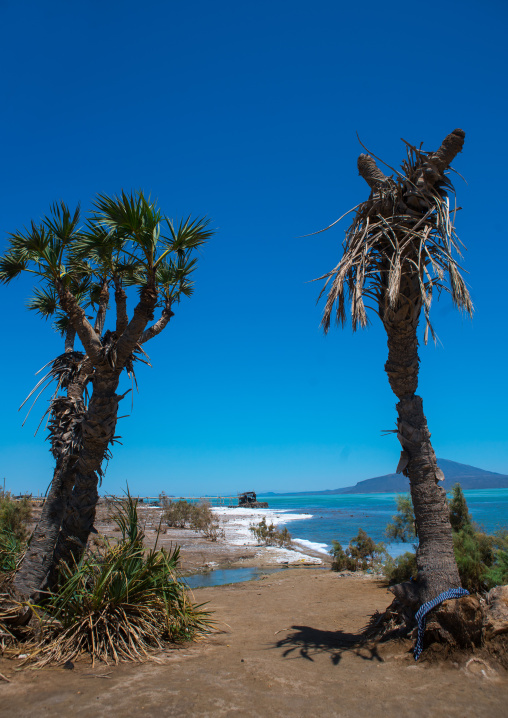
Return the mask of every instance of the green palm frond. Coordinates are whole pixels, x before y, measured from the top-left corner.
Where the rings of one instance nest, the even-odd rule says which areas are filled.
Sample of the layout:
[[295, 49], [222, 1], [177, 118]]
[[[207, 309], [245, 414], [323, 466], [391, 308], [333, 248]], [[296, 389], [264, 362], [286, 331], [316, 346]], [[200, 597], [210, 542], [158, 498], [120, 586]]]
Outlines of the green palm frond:
[[8, 234], [10, 244], [13, 252], [23, 259], [37, 261], [38, 257], [42, 256], [49, 243], [50, 238], [44, 227], [36, 225], [32, 220], [30, 228], [25, 228], [24, 232], [20, 231]]
[[127, 287], [134, 286], [142, 287], [146, 285], [148, 280], [146, 266], [142, 263], [134, 262], [130, 265], [122, 265], [122, 274], [121, 274], [123, 285]]
[[43, 276], [59, 276], [66, 273], [61, 263], [63, 248], [62, 242], [47, 229], [44, 224], [37, 225], [32, 221], [30, 227], [24, 230], [12, 233], [8, 235], [10, 251], [4, 258], [10, 257], [12, 266], [12, 261], [15, 257], [24, 270], [28, 269], [28, 265], [31, 265], [30, 271]]
[[95, 210], [94, 219], [111, 229], [124, 231], [129, 234], [134, 234], [146, 229], [151, 230], [161, 221], [162, 216], [159, 210], [144, 195], [142, 191], [132, 192], [128, 195], [123, 189], [120, 195], [111, 197], [104, 194], [98, 194], [94, 204]]
[[55, 202], [51, 207], [50, 215], [43, 218], [43, 223], [50, 234], [51, 234], [64, 245], [68, 243], [73, 237], [77, 227], [80, 217], [80, 208], [79, 203], [72, 215], [70, 211], [63, 201], [58, 202], [60, 203]]
[[93, 218], [95, 222], [113, 232], [118, 232], [124, 239], [133, 243], [135, 249], [139, 249], [143, 254], [149, 268], [153, 266], [156, 248], [160, 233], [160, 223], [163, 218], [161, 212], [157, 208], [155, 204], [150, 202], [141, 191], [132, 192], [128, 196], [123, 190], [120, 196], [109, 197], [100, 193], [94, 203], [95, 212]]
[[123, 246], [125, 238], [121, 232], [109, 228], [103, 225], [98, 225], [89, 221], [87, 224], [87, 231], [81, 233], [79, 237], [74, 240], [71, 251], [72, 257], [78, 260], [87, 260], [95, 265], [106, 267], [111, 269], [123, 250]]
[[19, 276], [26, 268], [27, 264], [27, 260], [20, 257], [18, 253], [11, 252], [0, 258], [0, 281], [3, 283], [8, 283], [13, 279]]
[[54, 314], [59, 307], [57, 294], [52, 287], [42, 287], [34, 291], [34, 295], [27, 303], [28, 309], [37, 312], [46, 319]]
[[163, 261], [157, 266], [156, 277], [157, 284], [162, 287], [164, 295], [167, 300], [178, 300], [180, 293], [188, 297], [192, 295], [194, 283], [189, 278], [196, 267], [197, 258], [190, 259], [184, 256], [175, 260]]
[[[7, 283], [25, 271], [35, 273], [43, 282], [30, 303], [30, 308], [46, 316], [56, 313], [62, 285], [70, 292], [82, 307], [96, 306], [99, 298], [99, 286], [105, 281], [126, 287], [136, 287], [141, 291], [148, 286], [159, 293], [159, 306], [192, 294], [193, 286], [190, 276], [198, 261], [190, 255], [213, 235], [206, 217], [189, 217], [175, 224], [164, 216], [154, 202], [140, 191], [128, 193], [123, 191], [117, 196], [98, 195], [83, 228], [79, 228], [80, 214], [79, 205], [73, 212], [62, 202], [53, 204], [49, 214], [39, 223], [32, 222], [21, 231], [10, 234], [8, 251], [0, 260], [0, 281]], [[55, 327], [61, 332], [65, 323], [60, 316]]]
[[102, 288], [100, 284], [94, 282], [90, 284], [89, 289], [89, 298], [90, 304], [94, 307], [98, 305], [100, 300]]
[[166, 247], [172, 251], [181, 254], [197, 248], [207, 242], [214, 234], [213, 230], [207, 229], [211, 220], [205, 217], [197, 218], [193, 220], [190, 215], [185, 220], [181, 220], [176, 231], [172, 221], [166, 218], [166, 223], [170, 231], [170, 237], [163, 236], [163, 239]]
[[53, 324], [53, 327], [57, 333], [64, 337], [70, 326], [70, 322], [66, 314], [65, 315], [62, 311], [58, 311], [56, 317], [56, 318]]

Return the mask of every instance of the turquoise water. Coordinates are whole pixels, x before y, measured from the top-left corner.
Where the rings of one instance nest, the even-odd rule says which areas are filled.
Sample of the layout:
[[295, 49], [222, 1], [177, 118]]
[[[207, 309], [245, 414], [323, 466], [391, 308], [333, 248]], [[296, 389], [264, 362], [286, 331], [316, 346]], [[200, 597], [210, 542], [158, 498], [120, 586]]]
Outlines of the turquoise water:
[[191, 589], [201, 587], [205, 587], [228, 584], [247, 581], [249, 580], [258, 579], [264, 575], [276, 573], [282, 570], [281, 568], [266, 569], [262, 569], [254, 567], [244, 567], [246, 568], [226, 569], [217, 569], [206, 573], [202, 573], [184, 577], [184, 581]]
[[[396, 510], [396, 494], [382, 494], [371, 494], [291, 496], [258, 496], [259, 500], [268, 501], [270, 509], [287, 510], [294, 514], [311, 514], [311, 518], [278, 524], [280, 527], [287, 525], [293, 539], [302, 539], [322, 549], [329, 549], [333, 539], [339, 540], [345, 547], [361, 527], [376, 541], [386, 541], [385, 532], [386, 524], [390, 521]], [[466, 500], [473, 519], [489, 534], [501, 528], [508, 528], [508, 489], [465, 491]], [[188, 586], [192, 588], [220, 585], [245, 581], [259, 578], [263, 575], [279, 572], [284, 569], [236, 568], [238, 569], [219, 569], [203, 574], [198, 574], [184, 578]], [[391, 555], [396, 556], [412, 547], [407, 544], [386, 544]]]
[[[344, 547], [358, 532], [361, 527], [376, 541], [386, 541], [385, 530], [396, 510], [396, 493], [375, 494], [320, 495], [300, 496], [258, 496], [259, 500], [269, 502], [269, 509], [280, 509], [302, 514], [311, 514], [312, 518], [288, 522], [287, 526], [294, 539], [302, 539], [317, 544], [325, 544], [329, 549], [333, 539], [338, 540]], [[508, 489], [490, 489], [464, 491], [470, 513], [473, 519], [489, 533], [502, 528], [508, 528]], [[390, 553], [396, 554], [409, 549], [408, 545], [390, 546]]]

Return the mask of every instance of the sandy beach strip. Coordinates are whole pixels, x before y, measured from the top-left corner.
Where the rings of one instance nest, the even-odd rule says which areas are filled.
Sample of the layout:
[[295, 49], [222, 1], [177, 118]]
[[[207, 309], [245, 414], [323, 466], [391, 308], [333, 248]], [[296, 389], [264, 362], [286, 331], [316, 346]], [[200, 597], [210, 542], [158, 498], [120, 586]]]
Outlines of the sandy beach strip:
[[312, 514], [300, 514], [278, 509], [240, 508], [214, 507], [213, 511], [221, 520], [225, 534], [225, 541], [232, 546], [250, 546], [259, 548], [257, 556], [263, 564], [300, 565], [305, 564], [322, 565], [324, 561], [324, 554], [328, 555], [324, 544], [315, 544], [309, 541], [298, 539], [294, 541], [291, 549], [259, 545], [257, 539], [250, 530], [250, 526], [256, 526], [264, 517], [268, 526], [272, 523], [276, 526], [311, 518]]
[[[217, 568], [295, 566], [329, 566], [331, 559], [324, 544], [319, 544], [296, 538], [289, 549], [259, 544], [249, 527], [259, 524], [264, 516], [268, 525], [272, 523], [276, 526], [288, 524], [288, 528], [291, 534], [295, 535], [299, 521], [311, 518], [310, 514], [296, 513], [280, 509], [261, 509], [233, 507], [213, 507], [212, 511], [219, 519], [225, 535], [216, 541], [212, 541], [194, 530], [169, 527], [160, 523], [164, 509], [159, 506], [139, 504], [138, 509], [139, 517], [146, 534], [145, 543], [147, 547], [152, 547], [157, 540], [157, 546], [169, 549], [177, 544], [180, 548], [181, 566], [183, 571], [192, 573], [212, 570]], [[117, 536], [109, 511], [105, 506], [100, 506], [96, 518], [95, 526], [100, 534], [112, 537]]]

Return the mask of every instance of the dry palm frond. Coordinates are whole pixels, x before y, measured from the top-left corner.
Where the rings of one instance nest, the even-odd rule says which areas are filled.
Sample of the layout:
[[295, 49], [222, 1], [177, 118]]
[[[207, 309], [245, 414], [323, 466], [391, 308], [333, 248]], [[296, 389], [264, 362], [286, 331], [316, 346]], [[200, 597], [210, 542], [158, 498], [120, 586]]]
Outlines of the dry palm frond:
[[6, 648], [16, 643], [16, 637], [8, 623], [17, 618], [19, 614], [19, 610], [8, 593], [0, 593], [0, 650], [3, 655]]
[[162, 649], [170, 643], [195, 639], [209, 631], [212, 624], [210, 614], [190, 601], [184, 585], [178, 578], [179, 547], [168, 552], [157, 547], [145, 553], [143, 546], [143, 532], [139, 526], [135, 501], [129, 496], [124, 505], [118, 508], [115, 519], [123, 535], [118, 544], [109, 543], [103, 554], [90, 554], [72, 568], [63, 565], [62, 570], [63, 580], [55, 591], [49, 594], [42, 607], [35, 607], [33, 611], [40, 612], [42, 637], [38, 645], [31, 653], [29, 660], [39, 666], [51, 663], [62, 664], [84, 653], [90, 655], [93, 661], [145, 660], [153, 650]]
[[[43, 387], [37, 395], [31, 406], [23, 423], [24, 424], [37, 400], [45, 390], [54, 382], [56, 382], [56, 388], [53, 393], [52, 400], [56, 397], [60, 389], [66, 389], [70, 383], [74, 381], [77, 375], [82, 370], [86, 357], [82, 352], [67, 352], [58, 356], [53, 360], [44, 366], [38, 373], [51, 364], [50, 369], [38, 383], [22, 403], [19, 409], [21, 409], [26, 403], [41, 386]], [[44, 415], [45, 416], [51, 411], [51, 407]]]
[[12, 597], [12, 580], [14, 573], [0, 575], [0, 651], [2, 655], [14, 655], [18, 652], [17, 647], [22, 640], [26, 646], [33, 646], [33, 632], [32, 628], [25, 625], [29, 616], [30, 610], [26, 603], [19, 602]]
[[359, 205], [352, 223], [345, 233], [342, 259], [332, 271], [318, 278], [327, 280], [318, 298], [327, 295], [322, 323], [325, 333], [329, 329], [333, 313], [338, 324], [344, 324], [346, 319], [346, 300], [349, 299], [353, 330], [367, 325], [367, 319], [363, 298], [372, 299], [382, 320], [388, 310], [394, 311], [406, 304], [410, 304], [418, 310], [422, 306], [427, 325], [431, 332], [430, 311], [433, 295], [443, 289], [450, 293], [456, 306], [471, 314], [473, 306], [457, 260], [461, 256], [460, 245], [451, 216], [447, 192], [454, 192], [453, 185], [445, 174], [439, 152], [430, 154], [408, 145], [407, 158], [402, 164], [402, 172], [397, 172], [395, 177], [387, 178], [377, 168], [371, 157], [361, 155], [359, 161], [360, 173], [366, 178], [372, 189], [369, 199]]
[[68, 456], [74, 457], [78, 456], [82, 445], [82, 437], [81, 424], [85, 416], [86, 408], [83, 398], [74, 398], [60, 396], [52, 399], [48, 411], [49, 415], [48, 426], [49, 434], [48, 438], [51, 444], [51, 452], [57, 460]]

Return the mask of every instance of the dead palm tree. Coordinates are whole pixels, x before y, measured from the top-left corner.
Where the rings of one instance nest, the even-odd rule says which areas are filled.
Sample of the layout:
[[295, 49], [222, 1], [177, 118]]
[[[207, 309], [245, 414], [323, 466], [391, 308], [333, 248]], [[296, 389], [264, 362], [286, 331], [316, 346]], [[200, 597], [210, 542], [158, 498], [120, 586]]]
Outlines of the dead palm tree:
[[[68, 469], [72, 475], [72, 493], [69, 498], [52, 561], [53, 568], [57, 560], [79, 560], [93, 525], [98, 497], [97, 488], [102, 463], [115, 436], [119, 402], [125, 395], [116, 394], [122, 371], [133, 373], [133, 362], [142, 350], [141, 344], [160, 333], [167, 325], [173, 313], [171, 307], [183, 295], [191, 295], [193, 282], [189, 279], [196, 263], [191, 254], [212, 235], [206, 219], [186, 220], [175, 226], [140, 192], [127, 195], [123, 192], [118, 198], [99, 195], [86, 230], [77, 229], [77, 223], [70, 227], [68, 208], [57, 209], [39, 225], [32, 223], [30, 229], [10, 235], [10, 251], [0, 260], [0, 279], [6, 283], [24, 271], [33, 272], [56, 294], [60, 308], [82, 343], [90, 369], [91, 395], [80, 425], [80, 449]], [[95, 324], [91, 324], [74, 289], [76, 275], [88, 275], [98, 287], [98, 309]], [[110, 285], [115, 287], [115, 320], [113, 328], [103, 333], [108, 306]], [[138, 287], [139, 300], [130, 319], [127, 313], [127, 297], [124, 287]], [[16, 579], [18, 590], [25, 595], [32, 595], [40, 586], [23, 580], [22, 570]], [[148, 327], [158, 306], [162, 309], [160, 318]]]
[[353, 329], [367, 327], [366, 301], [370, 302], [384, 325], [388, 339], [388, 360], [385, 365], [391, 387], [398, 399], [397, 437], [403, 447], [397, 470], [409, 476], [419, 542], [417, 554], [418, 578], [415, 583], [398, 585], [393, 590], [399, 600], [414, 607], [430, 600], [443, 591], [461, 586], [453, 550], [452, 535], [444, 489], [438, 484], [444, 477], [436, 462], [421, 398], [416, 395], [419, 365], [417, 328], [422, 310], [426, 321], [425, 342], [429, 329], [434, 337], [430, 319], [432, 296], [444, 290], [449, 292], [455, 305], [470, 315], [474, 309], [457, 261], [460, 251], [453, 224], [455, 210], [450, 212], [448, 192], [455, 193], [446, 172], [456, 155], [462, 149], [465, 133], [457, 129], [448, 135], [436, 152], [425, 152], [407, 143], [407, 158], [402, 164], [402, 170], [389, 177], [382, 173], [372, 156], [361, 154], [358, 160], [359, 172], [371, 189], [370, 197], [355, 208], [354, 220], [346, 232], [343, 255], [338, 265], [320, 279], [327, 279], [320, 296], [327, 294], [322, 326], [327, 333], [333, 314], [338, 324], [344, 325], [346, 318], [346, 303], [349, 298]]

